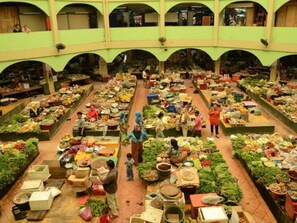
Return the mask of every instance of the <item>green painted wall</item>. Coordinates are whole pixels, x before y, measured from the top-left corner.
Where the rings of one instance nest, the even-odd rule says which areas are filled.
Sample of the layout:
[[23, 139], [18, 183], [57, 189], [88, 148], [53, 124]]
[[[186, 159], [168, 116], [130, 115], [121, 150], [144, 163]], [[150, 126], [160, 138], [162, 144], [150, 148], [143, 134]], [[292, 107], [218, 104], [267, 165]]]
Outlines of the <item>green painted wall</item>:
[[295, 27], [273, 27], [272, 30], [272, 34], [271, 41], [277, 43], [292, 43], [296, 44], [297, 42], [297, 28]]
[[77, 44], [84, 44], [98, 42], [103, 42], [105, 41], [104, 28], [100, 28], [98, 29], [81, 29], [67, 30], [63, 30], [59, 31], [60, 42], [66, 45]]
[[139, 40], [155, 40], [157, 41], [159, 37], [159, 27], [131, 27], [125, 28], [127, 27], [122, 27], [120, 28], [110, 28], [110, 37], [111, 41], [120, 41]]
[[212, 40], [213, 38], [213, 26], [175, 26], [173, 27], [165, 27], [165, 36], [167, 39], [178, 40], [182, 40], [186, 39], [193, 40]]
[[0, 52], [13, 51], [29, 49], [40, 48], [46, 48], [53, 47], [54, 45], [53, 40], [53, 36], [52, 32], [48, 31], [43, 31], [41, 32], [19, 33], [12, 33], [14, 34], [8, 33], [0, 34]]
[[265, 39], [265, 35], [266, 27], [254, 27], [234, 26], [220, 26], [219, 29], [219, 39], [222, 40], [242, 40], [255, 41], [260, 42], [258, 41], [262, 38]]

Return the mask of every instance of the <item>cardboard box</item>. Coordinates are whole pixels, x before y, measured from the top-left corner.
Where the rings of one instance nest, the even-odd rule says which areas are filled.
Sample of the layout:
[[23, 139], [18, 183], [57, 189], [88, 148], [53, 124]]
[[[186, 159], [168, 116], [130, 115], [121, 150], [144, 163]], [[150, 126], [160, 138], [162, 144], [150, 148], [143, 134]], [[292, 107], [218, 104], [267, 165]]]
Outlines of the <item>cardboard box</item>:
[[30, 180], [28, 181], [24, 181], [22, 186], [21, 188], [21, 192], [29, 192], [31, 193], [37, 191], [43, 191], [44, 189], [44, 185], [42, 181], [43, 180]]
[[232, 209], [235, 210], [238, 215], [239, 218], [243, 218], [244, 219], [246, 223], [256, 223], [254, 219], [250, 214], [250, 213], [243, 211], [242, 207], [240, 206], [233, 206]]
[[29, 179], [32, 180], [40, 180], [44, 181], [48, 179], [50, 175], [49, 170], [49, 169], [48, 165], [33, 165], [29, 170], [27, 174]]
[[51, 207], [53, 200], [52, 194], [51, 191], [41, 191], [37, 192], [33, 192], [29, 200], [30, 210], [33, 211], [49, 210]]

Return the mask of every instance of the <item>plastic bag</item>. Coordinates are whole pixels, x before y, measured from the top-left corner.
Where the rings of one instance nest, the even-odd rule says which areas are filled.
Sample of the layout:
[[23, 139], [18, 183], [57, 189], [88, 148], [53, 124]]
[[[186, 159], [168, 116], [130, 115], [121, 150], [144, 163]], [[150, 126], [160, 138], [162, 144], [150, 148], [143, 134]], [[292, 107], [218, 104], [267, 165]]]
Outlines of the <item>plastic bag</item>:
[[86, 206], [81, 209], [80, 210], [80, 214], [79, 212], [80, 217], [84, 219], [85, 221], [89, 221], [91, 220], [93, 216], [92, 215], [91, 208], [90, 206]]

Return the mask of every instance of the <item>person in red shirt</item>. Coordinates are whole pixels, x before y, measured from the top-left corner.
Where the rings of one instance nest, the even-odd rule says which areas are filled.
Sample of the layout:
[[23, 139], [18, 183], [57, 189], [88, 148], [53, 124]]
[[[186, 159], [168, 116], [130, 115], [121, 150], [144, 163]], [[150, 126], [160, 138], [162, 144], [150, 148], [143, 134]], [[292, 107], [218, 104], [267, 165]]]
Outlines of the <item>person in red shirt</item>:
[[102, 214], [99, 219], [99, 223], [110, 223], [110, 218], [108, 212], [109, 214], [109, 210], [107, 207], [102, 210]]
[[195, 121], [195, 125], [194, 127], [192, 136], [194, 137], [198, 136], [199, 137], [203, 136], [201, 135], [202, 125], [202, 118], [199, 111], [195, 111], [195, 117], [196, 115]]
[[213, 137], [214, 130], [215, 128], [215, 137], [218, 138], [219, 138], [219, 129], [218, 131], [220, 116], [220, 110], [217, 104], [212, 104], [210, 108], [208, 113], [209, 115], [210, 126], [211, 134]]

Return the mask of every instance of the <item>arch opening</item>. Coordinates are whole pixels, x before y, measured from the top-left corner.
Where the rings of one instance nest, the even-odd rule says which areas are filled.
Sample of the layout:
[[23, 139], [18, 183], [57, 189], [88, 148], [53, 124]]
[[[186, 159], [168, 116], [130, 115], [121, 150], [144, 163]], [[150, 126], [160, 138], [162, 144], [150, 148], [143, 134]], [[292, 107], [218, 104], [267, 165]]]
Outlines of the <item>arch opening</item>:
[[16, 2], [5, 2], [0, 4], [0, 14], [4, 16], [1, 16], [0, 19], [1, 26], [0, 27], [0, 33], [12, 33], [28, 32], [26, 33], [37, 31], [45, 31], [50, 30], [47, 20], [47, 16], [44, 11], [43, 11], [38, 7], [32, 4]]
[[213, 26], [214, 22], [214, 14], [211, 9], [204, 5], [205, 4], [195, 3], [182, 3], [177, 5], [176, 5], [169, 9], [169, 10], [165, 15], [165, 26]]
[[109, 18], [110, 27], [129, 27], [150, 26], [158, 26], [159, 15], [157, 11], [150, 6], [145, 4], [125, 4], [117, 7], [110, 13]]
[[201, 50], [192, 48], [188, 48], [186, 49], [181, 49], [177, 51], [176, 51], [172, 54], [170, 56], [165, 63], [165, 69], [182, 70], [195, 69], [214, 70], [214, 62], [210, 56], [205, 52]]
[[58, 12], [57, 17], [59, 31], [60, 30], [82, 29], [104, 28], [104, 19], [102, 14], [93, 6], [86, 4], [71, 4], [64, 7]]
[[275, 14], [275, 27], [297, 27], [297, 16], [295, 16], [296, 14], [297, 6], [297, 2], [296, 0], [292, 0], [288, 2], [287, 2], [278, 9]]
[[114, 74], [120, 72], [128, 72], [132, 73], [139, 74], [145, 69], [149, 69], [150, 73], [158, 72], [158, 68], [159, 62], [157, 58], [151, 53], [147, 51], [143, 50], [128, 50], [123, 52], [122, 52], [115, 57], [113, 61], [109, 66], [109, 71]]
[[219, 24], [222, 26], [266, 26], [267, 12], [260, 4], [250, 1], [248, 2], [235, 2], [228, 5], [221, 11], [220, 15]]
[[233, 74], [238, 72], [251, 74], [255, 74], [260, 71], [262, 72], [260, 72], [263, 77], [264, 78], [268, 79], [270, 74], [270, 67], [266, 67], [262, 65], [259, 59], [253, 54], [247, 51], [241, 50], [232, 50], [224, 53], [220, 58], [221, 62], [220, 71], [221, 74], [228, 74], [233, 75]]

